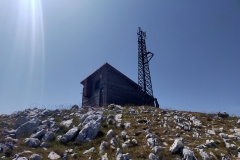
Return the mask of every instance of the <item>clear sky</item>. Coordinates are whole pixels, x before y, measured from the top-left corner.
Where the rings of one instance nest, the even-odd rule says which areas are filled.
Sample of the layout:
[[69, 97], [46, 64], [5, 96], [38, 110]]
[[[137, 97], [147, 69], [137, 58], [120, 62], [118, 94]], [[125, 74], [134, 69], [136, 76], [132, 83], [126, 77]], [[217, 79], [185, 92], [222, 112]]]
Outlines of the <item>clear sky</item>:
[[81, 105], [82, 89], [80, 82], [106, 62], [113, 66], [131, 79], [137, 82], [137, 31], [138, 27], [147, 32], [147, 49], [155, 54], [150, 64], [154, 96], [158, 98], [161, 107], [171, 109], [210, 112], [226, 111], [231, 114], [240, 115], [240, 0], [201, 0], [197, 1], [185, 0], [92, 0], [0, 0], [0, 113], [8, 113], [30, 107], [48, 107], [53, 108], [59, 105], [76, 104]]

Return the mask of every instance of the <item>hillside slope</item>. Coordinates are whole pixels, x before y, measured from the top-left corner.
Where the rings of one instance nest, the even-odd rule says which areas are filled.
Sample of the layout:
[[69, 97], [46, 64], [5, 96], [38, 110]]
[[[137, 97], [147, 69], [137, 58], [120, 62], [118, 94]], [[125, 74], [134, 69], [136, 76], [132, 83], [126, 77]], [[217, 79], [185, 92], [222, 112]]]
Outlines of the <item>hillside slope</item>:
[[110, 160], [114, 159], [123, 160], [131, 159], [135, 160], [146, 159], [160, 159], [165, 160], [184, 159], [188, 160], [201, 159], [207, 160], [232, 159], [240, 159], [240, 121], [239, 117], [229, 116], [225, 113], [212, 114], [178, 111], [140, 106], [129, 106], [123, 107], [116, 105], [109, 105], [108, 107], [102, 108], [79, 108], [75, 106], [68, 110], [28, 109], [8, 115], [0, 115], [0, 156], [3, 159], [12, 159], [21, 160], [30, 159], [34, 160], [43, 159], [94, 159]]

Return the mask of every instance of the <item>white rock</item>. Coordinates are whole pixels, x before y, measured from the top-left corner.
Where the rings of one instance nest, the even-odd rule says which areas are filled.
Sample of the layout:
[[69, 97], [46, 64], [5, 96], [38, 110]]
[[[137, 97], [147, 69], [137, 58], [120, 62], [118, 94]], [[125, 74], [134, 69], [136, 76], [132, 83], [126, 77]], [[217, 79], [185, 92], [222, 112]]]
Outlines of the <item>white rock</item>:
[[214, 130], [207, 130], [207, 133], [213, 135], [215, 135], [216, 134]]
[[128, 144], [124, 143], [122, 143], [122, 149], [127, 149], [128, 148]]
[[32, 138], [36, 138], [40, 139], [45, 135], [47, 131], [44, 129], [43, 129], [39, 131], [38, 132], [31, 135], [30, 137]]
[[120, 123], [122, 120], [122, 114], [116, 114], [115, 116], [115, 120]]
[[88, 122], [79, 133], [76, 139], [76, 141], [83, 142], [88, 142], [88, 141], [93, 139], [94, 138], [95, 138], [99, 131], [101, 126], [101, 123], [93, 120], [91, 120], [90, 122], [89, 120], [89, 124]]
[[15, 122], [14, 127], [15, 129], [22, 125], [23, 124], [29, 121], [30, 120], [26, 117], [21, 117], [17, 118], [17, 120]]
[[137, 145], [138, 143], [136, 139], [132, 139], [132, 143], [133, 145]]
[[211, 160], [211, 159], [208, 155], [207, 153], [202, 150], [200, 150], [200, 154], [203, 160]]
[[228, 138], [228, 134], [223, 133], [219, 133], [219, 136], [224, 139], [227, 139]]
[[117, 148], [115, 155], [116, 156], [120, 154], [122, 154], [122, 152], [120, 148]]
[[68, 119], [70, 120], [63, 121], [59, 124], [65, 126], [69, 128], [73, 122], [73, 119]]
[[99, 153], [103, 153], [106, 149], [106, 142], [104, 141], [102, 141], [99, 147]]
[[188, 147], [184, 147], [183, 150], [183, 159], [186, 160], [195, 160], [196, 159], [193, 151], [191, 151]]
[[42, 139], [44, 141], [50, 141], [54, 140], [55, 136], [55, 135], [52, 131], [48, 131], [44, 136]]
[[83, 154], [87, 154], [95, 152], [95, 148], [93, 147], [89, 149], [84, 151]]
[[125, 128], [129, 128], [131, 124], [130, 122], [125, 122], [124, 124]]
[[111, 139], [110, 144], [115, 147], [117, 147], [118, 143], [115, 137]]
[[151, 149], [154, 151], [155, 155], [156, 154], [160, 153], [163, 149], [161, 146], [156, 146]]
[[157, 145], [158, 145], [158, 143], [156, 138], [148, 138], [147, 141], [147, 145], [151, 148], [152, 148]]
[[73, 138], [75, 138], [79, 131], [77, 127], [75, 127], [71, 129], [60, 138], [60, 141], [63, 143], [68, 143], [68, 142], [73, 140]]
[[240, 119], [238, 119], [237, 124], [240, 124]]
[[174, 142], [170, 148], [171, 153], [175, 153], [181, 149], [183, 148], [182, 140], [180, 139], [175, 139], [175, 141]]
[[212, 140], [206, 140], [206, 144], [204, 144], [208, 147], [215, 147], [216, 145], [214, 141]]
[[36, 147], [40, 146], [40, 140], [36, 138], [26, 138], [24, 141], [27, 146], [32, 147]]
[[98, 123], [101, 123], [102, 119], [102, 115], [98, 114], [93, 114], [91, 115], [90, 115], [84, 120], [82, 124], [83, 126], [87, 124], [91, 121], [94, 121]]
[[61, 158], [60, 155], [59, 155], [56, 153], [52, 151], [52, 152], [49, 153], [48, 158], [52, 160], [60, 159]]
[[31, 134], [35, 132], [36, 130], [37, 132], [38, 127], [38, 123], [37, 123], [34, 121], [29, 121], [23, 124], [19, 127], [17, 128], [16, 133], [16, 137], [17, 139]]
[[108, 157], [106, 152], [102, 157], [101, 160], [108, 160]]
[[34, 155], [31, 155], [29, 160], [42, 160], [42, 156], [41, 156], [37, 154], [32, 154]]
[[158, 160], [157, 156], [153, 153], [150, 153], [148, 157], [149, 157], [149, 160]]
[[108, 140], [112, 139], [114, 135], [114, 132], [111, 128], [107, 133], [106, 137], [107, 137]]

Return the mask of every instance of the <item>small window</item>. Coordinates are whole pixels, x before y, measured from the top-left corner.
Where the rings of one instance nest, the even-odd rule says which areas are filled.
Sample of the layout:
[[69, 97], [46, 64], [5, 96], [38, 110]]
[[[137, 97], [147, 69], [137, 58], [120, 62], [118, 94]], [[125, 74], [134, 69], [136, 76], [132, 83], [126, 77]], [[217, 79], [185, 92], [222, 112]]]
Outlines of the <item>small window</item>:
[[100, 79], [96, 81], [95, 84], [95, 90], [98, 90], [100, 87]]

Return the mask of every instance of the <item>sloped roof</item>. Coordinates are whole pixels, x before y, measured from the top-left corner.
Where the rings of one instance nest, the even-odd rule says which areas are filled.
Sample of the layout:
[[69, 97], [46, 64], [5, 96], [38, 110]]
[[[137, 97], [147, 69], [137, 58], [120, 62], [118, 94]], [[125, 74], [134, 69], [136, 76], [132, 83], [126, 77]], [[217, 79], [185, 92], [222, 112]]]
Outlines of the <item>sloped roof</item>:
[[106, 63], [103, 65], [98, 69], [86, 78], [80, 82], [82, 83], [80, 84], [84, 84], [84, 80], [85, 81], [93, 76], [99, 71], [107, 67], [109, 67], [118, 74], [131, 83], [137, 87], [138, 87], [138, 84], [136, 83], [125, 75], [109, 64], [107, 63]]

